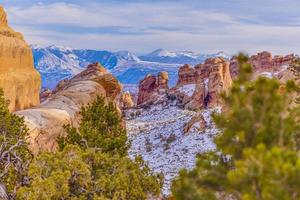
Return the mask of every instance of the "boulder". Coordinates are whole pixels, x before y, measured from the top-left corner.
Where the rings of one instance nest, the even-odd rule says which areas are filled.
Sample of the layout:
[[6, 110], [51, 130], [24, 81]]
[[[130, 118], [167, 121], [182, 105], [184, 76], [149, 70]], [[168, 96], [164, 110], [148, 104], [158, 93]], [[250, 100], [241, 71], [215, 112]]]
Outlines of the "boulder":
[[105, 70], [106, 69], [98, 64], [92, 64], [87, 67], [87, 69], [67, 81], [63, 85], [59, 85], [49, 97], [37, 107], [16, 112], [17, 115], [24, 117], [25, 122], [29, 129], [29, 136], [28, 141], [30, 145], [30, 148], [34, 154], [36, 154], [41, 151], [54, 151], [57, 147], [56, 139], [65, 134], [63, 127], [66, 124], [70, 124], [76, 127], [80, 121], [80, 117], [79, 112], [81, 108], [94, 100], [96, 96], [103, 96], [108, 101], [116, 101], [122, 89], [122, 87], [116, 78]]
[[0, 88], [3, 89], [5, 98], [10, 101], [9, 106], [10, 111], [14, 111], [24, 109], [35, 106], [39, 105], [40, 101], [39, 98], [39, 94], [41, 86], [41, 81], [40, 74], [35, 70], [33, 62], [33, 57], [31, 49], [25, 41], [20, 33], [16, 32], [8, 26], [5, 10], [0, 6]]

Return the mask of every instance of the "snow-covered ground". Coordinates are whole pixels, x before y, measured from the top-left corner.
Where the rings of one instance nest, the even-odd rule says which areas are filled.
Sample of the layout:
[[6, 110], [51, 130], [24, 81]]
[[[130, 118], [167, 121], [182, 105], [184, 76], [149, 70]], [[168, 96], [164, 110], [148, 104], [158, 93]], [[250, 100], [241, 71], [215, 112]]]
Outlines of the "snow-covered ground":
[[196, 112], [180, 109], [175, 106], [169, 106], [163, 107], [159, 105], [156, 105], [147, 110], [130, 110], [129, 113], [139, 112], [139, 116], [128, 115], [127, 124], [127, 132], [132, 143], [129, 153], [132, 158], [140, 154], [148, 164], [151, 169], [155, 172], [164, 174], [165, 180], [163, 188], [163, 193], [167, 196], [170, 192], [171, 181], [178, 175], [179, 170], [183, 168], [192, 169], [195, 165], [196, 155], [207, 151], [215, 149], [213, 138], [216, 134], [217, 130], [211, 122], [211, 118], [210, 116], [213, 110], [206, 110], [202, 112], [207, 124], [207, 129], [202, 132], [197, 131], [196, 127], [191, 129], [189, 133], [183, 134], [183, 125], [188, 122], [192, 117], [196, 115]]

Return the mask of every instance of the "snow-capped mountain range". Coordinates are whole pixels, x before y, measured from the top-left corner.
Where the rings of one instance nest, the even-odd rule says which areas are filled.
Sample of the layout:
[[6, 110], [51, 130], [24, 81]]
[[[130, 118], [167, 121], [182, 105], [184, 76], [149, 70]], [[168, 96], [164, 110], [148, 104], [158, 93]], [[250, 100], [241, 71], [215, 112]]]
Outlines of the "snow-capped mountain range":
[[177, 72], [179, 67], [183, 64], [189, 64], [194, 65], [202, 62], [209, 57], [223, 57], [228, 59], [231, 57], [224, 52], [220, 52], [215, 54], [199, 54], [189, 51], [181, 51], [175, 52], [162, 49], [158, 49], [144, 56], [138, 56], [131, 52], [125, 50], [123, 51], [113, 52], [102, 50], [76, 49], [52, 45], [53, 46], [43, 47], [36, 45], [31, 45], [34, 58], [34, 63], [37, 70], [41, 73], [42, 79], [42, 84], [43, 88], [54, 88], [59, 81], [73, 76], [81, 71], [90, 63], [99, 62], [106, 68], [112, 72], [123, 84], [136, 84], [149, 73], [156, 74], [161, 71], [165, 71], [169, 72], [170, 81], [170, 85], [174, 85], [177, 80]]

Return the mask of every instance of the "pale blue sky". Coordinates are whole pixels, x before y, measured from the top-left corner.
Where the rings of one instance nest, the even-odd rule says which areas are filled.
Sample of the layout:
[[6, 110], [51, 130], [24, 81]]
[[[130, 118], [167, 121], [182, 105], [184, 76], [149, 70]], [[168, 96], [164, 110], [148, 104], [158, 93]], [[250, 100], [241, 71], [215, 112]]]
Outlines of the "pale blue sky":
[[33, 44], [49, 45], [53, 44], [70, 46], [77, 48], [83, 48], [115, 50], [129, 50], [139, 54], [145, 53], [158, 48], [163, 48], [171, 50], [191, 50], [204, 53], [210, 53], [223, 50], [231, 54], [241, 51], [252, 53], [264, 50], [268, 50], [278, 54], [285, 54], [291, 52], [300, 53], [300, 0], [294, 0], [173, 0], [83, 0], [67, 0], [63, 1], [53, 0], [0, 0], [8, 13], [10, 25], [24, 34], [26, 39]]

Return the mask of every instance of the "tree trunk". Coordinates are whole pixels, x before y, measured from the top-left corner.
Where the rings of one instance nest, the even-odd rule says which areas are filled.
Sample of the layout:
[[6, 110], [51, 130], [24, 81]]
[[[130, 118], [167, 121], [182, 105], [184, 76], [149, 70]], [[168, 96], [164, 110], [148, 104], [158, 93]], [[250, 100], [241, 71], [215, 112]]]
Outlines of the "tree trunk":
[[9, 200], [8, 195], [7, 195], [5, 186], [0, 183], [0, 200]]

